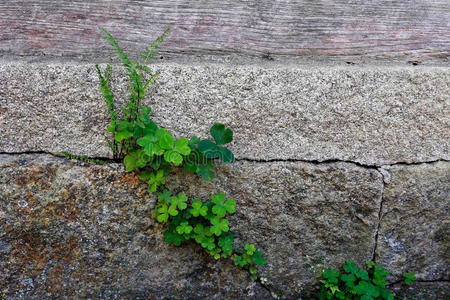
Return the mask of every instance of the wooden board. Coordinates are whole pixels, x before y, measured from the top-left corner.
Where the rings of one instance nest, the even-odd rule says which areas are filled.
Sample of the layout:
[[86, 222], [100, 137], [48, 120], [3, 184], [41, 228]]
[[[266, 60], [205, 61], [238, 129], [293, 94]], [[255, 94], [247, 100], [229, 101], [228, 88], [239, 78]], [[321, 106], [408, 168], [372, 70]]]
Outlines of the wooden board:
[[31, 0], [26, 1], [0, 0], [0, 54], [67, 56], [84, 56], [109, 53], [110, 49], [97, 28], [103, 27], [110, 31], [124, 46], [136, 52], [170, 26], [172, 32], [164, 46], [165, 52], [174, 55], [228, 54], [233, 53], [252, 56], [275, 55], [304, 56], [324, 56], [332, 59], [379, 58], [412, 61], [446, 61], [450, 51], [450, 0], [356, 1], [336, 1], [252, 0], [248, 1], [218, 0], [90, 1]]

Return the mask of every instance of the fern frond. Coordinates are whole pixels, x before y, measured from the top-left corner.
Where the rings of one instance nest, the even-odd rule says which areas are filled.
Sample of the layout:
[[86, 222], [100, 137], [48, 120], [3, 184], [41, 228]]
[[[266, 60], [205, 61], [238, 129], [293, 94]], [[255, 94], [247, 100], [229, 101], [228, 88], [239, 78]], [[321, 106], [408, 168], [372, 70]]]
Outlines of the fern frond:
[[153, 75], [152, 76], [145, 84], [144, 86], [144, 90], [147, 91], [147, 90], [152, 83], [153, 85], [153, 83], [160, 74], [159, 70], [158, 72]]
[[129, 114], [129, 115], [125, 117], [129, 120], [132, 120], [137, 118], [139, 104], [145, 93], [145, 92], [141, 78], [141, 76], [136, 69], [135, 63], [131, 61], [125, 53], [111, 34], [103, 28], [99, 28], [104, 34], [108, 41], [110, 45], [114, 47], [118, 55], [121, 60], [122, 64], [127, 70], [127, 75], [130, 80], [130, 90], [129, 88], [130, 96], [130, 100], [132, 104]]
[[114, 95], [112, 91], [111, 92], [111, 87], [109, 82], [110, 76], [112, 69], [111, 64], [111, 60], [107, 65], [105, 70], [104, 75], [102, 73], [97, 63], [96, 66], [95, 64], [100, 82], [100, 91], [104, 96], [105, 101], [107, 104], [108, 109], [110, 114], [111, 123], [115, 126], [117, 123], [117, 115], [114, 102]]
[[154, 42], [149, 45], [149, 47], [145, 48], [145, 54], [141, 54], [140, 56], [145, 62], [149, 60], [150, 59], [154, 60], [156, 59], [155, 55], [158, 54], [158, 50], [154, 50], [156, 49], [160, 49], [159, 43], [160, 44], [161, 44], [170, 32], [170, 28], [167, 28], [164, 33], [157, 38]]

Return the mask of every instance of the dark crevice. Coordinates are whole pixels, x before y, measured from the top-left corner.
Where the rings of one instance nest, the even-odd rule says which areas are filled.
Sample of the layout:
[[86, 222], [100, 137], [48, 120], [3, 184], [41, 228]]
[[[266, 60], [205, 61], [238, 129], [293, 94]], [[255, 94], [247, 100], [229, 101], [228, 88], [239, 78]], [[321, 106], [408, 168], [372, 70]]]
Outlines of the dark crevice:
[[[322, 164], [339, 163], [350, 163], [363, 168], [379, 170], [377, 169], [381, 167], [394, 166], [401, 166], [418, 165], [439, 162], [450, 162], [450, 160], [438, 159], [430, 161], [418, 162], [398, 162], [390, 164], [383, 164], [379, 165], [373, 164], [365, 164], [355, 161], [336, 159], [317, 160], [297, 159], [264, 159], [242, 158], [238, 158], [234, 161], [243, 161], [259, 163], [286, 162], [300, 162], [313, 164], [318, 165]], [[60, 152], [34, 151], [23, 151], [19, 152], [0, 152], [0, 154], [9, 155], [37, 154], [43, 154], [51, 155], [59, 157], [65, 157], [64, 153]], [[108, 157], [98, 156], [72, 155], [77, 156], [92, 160], [100, 160], [106, 163], [122, 163], [122, 159], [115, 159]]]
[[[414, 283], [450, 283], [450, 279], [444, 279], [426, 280], [422, 280], [418, 279], [420, 280], [414, 280]], [[403, 278], [402, 280], [398, 280], [391, 283], [387, 283], [386, 286], [389, 287], [398, 284], [403, 284], [404, 282]]]
[[438, 162], [450, 162], [450, 160], [440, 159], [430, 161], [418, 162], [397, 162], [390, 164], [383, 164], [379, 165], [373, 164], [365, 164], [355, 161], [336, 159], [316, 160], [294, 159], [261, 159], [243, 158], [239, 158], [235, 161], [244, 161], [261, 163], [282, 162], [301, 162], [315, 164], [317, 165], [331, 163], [340, 163], [338, 162], [346, 163], [350, 163], [360, 167], [378, 170], [380, 167], [397, 166], [397, 165], [402, 166], [417, 165], [433, 163]]
[[378, 169], [378, 166], [374, 165], [368, 165], [353, 161], [335, 159], [319, 160], [314, 160], [292, 159], [259, 159], [243, 158], [239, 158], [235, 160], [238, 161], [242, 161], [253, 162], [262, 163], [283, 162], [299, 162], [315, 164], [316, 165], [334, 163], [339, 163], [339, 162], [355, 164], [356, 165], [365, 168], [374, 169]]
[[374, 241], [374, 245], [372, 253], [372, 261], [375, 262], [376, 262], [376, 252], [378, 245], [379, 232], [381, 224], [382, 217], [382, 213], [384, 200], [385, 184], [386, 184], [385, 181], [384, 174], [380, 172], [381, 175], [383, 179], [382, 182], [381, 196], [379, 209], [378, 214], [378, 219], [376, 228], [375, 232]]
[[396, 162], [396, 163], [380, 165], [379, 167], [394, 166], [408, 166], [417, 165], [434, 163], [439, 162], [450, 162], [450, 160], [441, 159], [437, 159], [435, 160], [426, 161], [420, 162]]
[[69, 154], [73, 157], [69, 157], [63, 152], [57, 152], [35, 151], [24, 151], [22, 152], [0, 152], [0, 155], [37, 155], [35, 154], [42, 155], [49, 155], [61, 158], [73, 159], [78, 160], [85, 161], [87, 160], [93, 162], [97, 161], [101, 161], [103, 163], [120, 163], [123, 161], [119, 159], [114, 159], [107, 157], [99, 157], [95, 156], [91, 157], [92, 156], [77, 155]]
[[256, 280], [257, 284], [258, 284], [262, 287], [261, 288], [265, 290], [273, 297], [273, 294], [270, 288], [265, 284], [261, 282], [261, 278], [259, 278]]

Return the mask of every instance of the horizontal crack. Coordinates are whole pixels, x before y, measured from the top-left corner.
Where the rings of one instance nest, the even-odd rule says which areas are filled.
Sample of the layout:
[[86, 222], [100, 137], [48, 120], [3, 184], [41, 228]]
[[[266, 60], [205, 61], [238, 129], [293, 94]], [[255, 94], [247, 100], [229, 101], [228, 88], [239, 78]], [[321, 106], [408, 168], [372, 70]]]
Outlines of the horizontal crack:
[[[416, 282], [419, 283], [450, 283], [450, 279], [436, 279], [434, 280], [414, 280], [415, 284]], [[392, 286], [397, 284], [401, 284], [405, 281], [403, 280], [398, 280], [396, 281], [391, 283], [387, 283], [386, 286]]]
[[318, 165], [320, 164], [337, 163], [339, 162], [355, 164], [356, 165], [365, 168], [376, 169], [380, 166], [374, 165], [368, 165], [353, 161], [335, 159], [319, 160], [315, 160], [293, 159], [259, 159], [243, 158], [239, 158], [235, 160], [238, 161], [244, 161], [262, 163], [283, 162], [298, 162], [309, 163]]
[[[270, 159], [236, 158], [235, 161], [243, 161], [261, 163], [284, 162], [298, 162], [309, 163], [318, 165], [322, 164], [337, 163], [341, 162], [345, 163], [349, 163], [365, 168], [373, 169], [378, 170], [376, 169], [389, 166], [406, 165], [404, 166], [413, 165], [418, 165], [439, 162], [450, 162], [450, 160], [440, 159], [433, 160], [429, 161], [417, 162], [397, 162], [390, 164], [383, 164], [379, 165], [375, 164], [365, 164], [355, 161], [336, 159], [317, 160], [297, 159], [293, 159], [289, 158], [285, 159]], [[39, 154], [43, 154], [52, 155], [58, 157], [68, 157], [62, 152], [33, 151], [23, 151], [21, 152], [0, 152], [0, 154], [9, 155]], [[109, 157], [97, 156], [92, 157], [83, 155], [76, 155], [65, 152], [68, 154], [73, 156], [82, 157], [83, 159], [96, 160], [100, 160], [109, 163], [120, 163], [123, 161], [120, 159], [114, 159]]]
[[22, 152], [0, 152], [0, 155], [49, 155], [61, 158], [63, 158], [81, 160], [87, 160], [95, 162], [96, 161], [101, 161], [104, 163], [120, 163], [123, 161], [120, 159], [114, 159], [107, 157], [93, 157], [81, 155], [77, 155], [66, 152], [57, 152], [35, 151], [24, 151]]

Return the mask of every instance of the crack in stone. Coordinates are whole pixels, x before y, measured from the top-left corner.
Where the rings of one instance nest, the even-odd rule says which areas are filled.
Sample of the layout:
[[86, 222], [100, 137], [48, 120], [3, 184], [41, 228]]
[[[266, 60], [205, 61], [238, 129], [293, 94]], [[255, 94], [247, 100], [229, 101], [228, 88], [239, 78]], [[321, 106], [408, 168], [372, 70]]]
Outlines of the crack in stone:
[[[406, 166], [413, 165], [427, 164], [431, 163], [440, 162], [450, 162], [450, 160], [442, 159], [438, 159], [429, 161], [417, 162], [397, 162], [390, 164], [383, 164], [379, 165], [373, 164], [364, 164], [356, 161], [337, 159], [316, 160], [296, 159], [286, 158], [288, 159], [264, 159], [242, 158], [236, 158], [235, 161], [243, 161], [259, 163], [286, 162], [298, 162], [309, 163], [317, 165], [323, 164], [338, 163], [350, 163], [363, 168], [376, 170], [380, 172], [379, 168], [402, 165]], [[57, 157], [66, 157], [62, 152], [33, 151], [24, 151], [22, 152], [0, 152], [0, 154], [7, 155], [14, 155], [37, 154], [44, 154], [51, 155]], [[122, 163], [122, 159], [114, 159], [109, 157], [99, 156], [92, 157], [85, 155], [73, 155], [83, 157], [87, 159], [98, 160], [103, 160], [104, 162], [115, 163]]]
[[259, 278], [256, 280], [257, 284], [259, 284], [261, 288], [267, 291], [272, 297], [276, 299], [278, 297], [273, 296], [276, 295], [271, 291], [270, 287], [265, 284], [264, 285], [261, 281], [261, 278]]
[[384, 202], [384, 197], [385, 187], [386, 183], [389, 179], [386, 178], [384, 173], [377, 169], [377, 170], [381, 175], [383, 179], [382, 180], [382, 184], [380, 200], [380, 204], [378, 214], [378, 219], [374, 237], [374, 245], [372, 253], [372, 261], [376, 263], [376, 252], [378, 245], [379, 232], [381, 224], [383, 206]]
[[243, 158], [239, 158], [235, 160], [238, 161], [244, 161], [260, 163], [284, 162], [298, 162], [309, 163], [317, 165], [321, 164], [338, 163], [338, 162], [349, 163], [354, 164], [360, 167], [371, 169], [376, 169], [379, 167], [375, 165], [368, 165], [353, 161], [336, 159], [319, 160], [315, 160], [293, 159], [261, 159]]
[[[442, 279], [426, 280], [422, 280], [418, 279], [413, 282], [415, 283], [450, 283], [450, 279]], [[401, 284], [404, 282], [403, 278], [402, 280], [398, 280], [391, 283], [387, 283], [386, 286], [389, 287], [397, 284]]]

